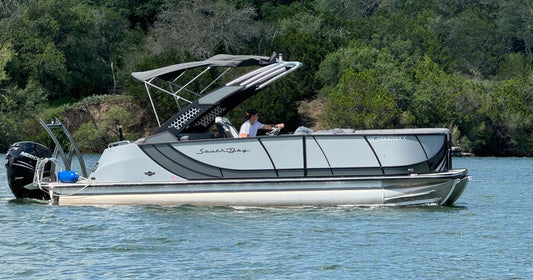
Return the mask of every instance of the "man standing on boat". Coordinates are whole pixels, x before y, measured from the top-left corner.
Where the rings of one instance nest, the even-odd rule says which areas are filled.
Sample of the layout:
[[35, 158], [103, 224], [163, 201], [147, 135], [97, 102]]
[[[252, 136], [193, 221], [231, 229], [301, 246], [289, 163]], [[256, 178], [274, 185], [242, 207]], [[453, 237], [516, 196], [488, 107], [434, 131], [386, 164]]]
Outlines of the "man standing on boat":
[[258, 121], [258, 111], [254, 109], [251, 109], [246, 112], [246, 121], [241, 125], [239, 135], [241, 138], [250, 137], [255, 137], [259, 129], [271, 130], [277, 127], [284, 128], [284, 123], [274, 125], [268, 124], [263, 124]]

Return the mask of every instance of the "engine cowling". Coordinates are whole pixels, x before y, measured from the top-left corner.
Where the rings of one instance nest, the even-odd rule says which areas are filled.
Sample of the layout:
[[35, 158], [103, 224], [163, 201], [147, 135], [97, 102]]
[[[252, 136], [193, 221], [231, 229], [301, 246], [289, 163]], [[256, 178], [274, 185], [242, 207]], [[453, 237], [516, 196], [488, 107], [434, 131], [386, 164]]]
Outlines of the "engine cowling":
[[[44, 158], [49, 158], [52, 156], [52, 152], [48, 148], [41, 144], [29, 141], [25, 141], [12, 144], [7, 153], [5, 161], [5, 165], [7, 173], [8, 184], [12, 192], [17, 199], [24, 198], [29, 198], [43, 200], [49, 200], [49, 194], [39, 189], [30, 188], [26, 188], [26, 186], [31, 185], [33, 181], [36, 165], [38, 160]], [[45, 167], [44, 176], [49, 176], [50, 170], [50, 166], [49, 164]]]

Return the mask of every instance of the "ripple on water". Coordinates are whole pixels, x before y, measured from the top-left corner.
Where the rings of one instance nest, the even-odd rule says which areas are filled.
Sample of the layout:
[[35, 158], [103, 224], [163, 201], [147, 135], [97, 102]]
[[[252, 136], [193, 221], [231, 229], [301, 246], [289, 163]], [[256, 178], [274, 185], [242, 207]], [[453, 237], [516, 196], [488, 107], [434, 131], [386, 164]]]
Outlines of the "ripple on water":
[[529, 196], [533, 173], [533, 159], [499, 158], [454, 159], [455, 166], [467, 166], [474, 178], [455, 207], [310, 207], [291, 209], [240, 207], [200, 207], [187, 205], [177, 207], [143, 206], [74, 207], [50, 205], [13, 199], [5, 181], [5, 171], [0, 170], [0, 218], [0, 267], [5, 278], [107, 279], [111, 278], [206, 279], [354, 279], [529, 279], [532, 274], [533, 224], [531, 217], [533, 198]]

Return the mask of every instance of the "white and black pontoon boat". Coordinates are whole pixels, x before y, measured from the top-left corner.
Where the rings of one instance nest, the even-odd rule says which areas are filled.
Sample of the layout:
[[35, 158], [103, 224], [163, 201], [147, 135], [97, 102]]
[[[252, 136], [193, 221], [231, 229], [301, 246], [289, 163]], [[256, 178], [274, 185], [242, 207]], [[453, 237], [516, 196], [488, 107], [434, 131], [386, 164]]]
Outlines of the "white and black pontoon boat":
[[[180, 102], [186, 100], [181, 93], [190, 93], [190, 82], [178, 84], [186, 71], [205, 68], [194, 80], [216, 68], [232, 69], [251, 65], [251, 71], [206, 94], [212, 83], [200, 92], [197, 98], [165, 122], [149, 137], [132, 142], [122, 141], [109, 145], [90, 174], [86, 174], [84, 162], [75, 143], [71, 141], [69, 150], [66, 154], [51, 129], [55, 126], [61, 127], [68, 138], [73, 138], [58, 120], [53, 124], [41, 122], [56, 144], [54, 152], [39, 144], [31, 142], [19, 142], [12, 145], [5, 160], [10, 188], [17, 198], [32, 198], [60, 204], [128, 204], [252, 206], [361, 205], [452, 205], [463, 192], [469, 180], [466, 169], [452, 169], [450, 132], [446, 129], [424, 129], [360, 130], [342, 129], [315, 132], [302, 127], [292, 134], [239, 138], [236, 130], [224, 116], [227, 112], [268, 85], [300, 67], [301, 63], [273, 57], [218, 55], [203, 61], [178, 64], [149, 71], [132, 73], [133, 77], [144, 83], [151, 101], [153, 89], [168, 93]], [[82, 166], [82, 177], [59, 171], [63, 168], [69, 169], [75, 152]], [[218, 137], [209, 131], [211, 127], [218, 128]]]

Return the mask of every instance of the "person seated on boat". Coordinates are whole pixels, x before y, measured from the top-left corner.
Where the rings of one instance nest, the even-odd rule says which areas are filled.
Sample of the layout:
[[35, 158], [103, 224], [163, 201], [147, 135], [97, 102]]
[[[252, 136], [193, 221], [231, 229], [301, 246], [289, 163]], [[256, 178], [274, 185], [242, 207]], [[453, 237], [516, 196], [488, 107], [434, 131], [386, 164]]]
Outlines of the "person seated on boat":
[[276, 124], [263, 124], [258, 121], [259, 116], [258, 111], [254, 109], [251, 109], [246, 112], [246, 121], [241, 125], [239, 133], [239, 137], [243, 138], [248, 137], [255, 137], [259, 129], [271, 130], [277, 127], [284, 128], [284, 123]]

